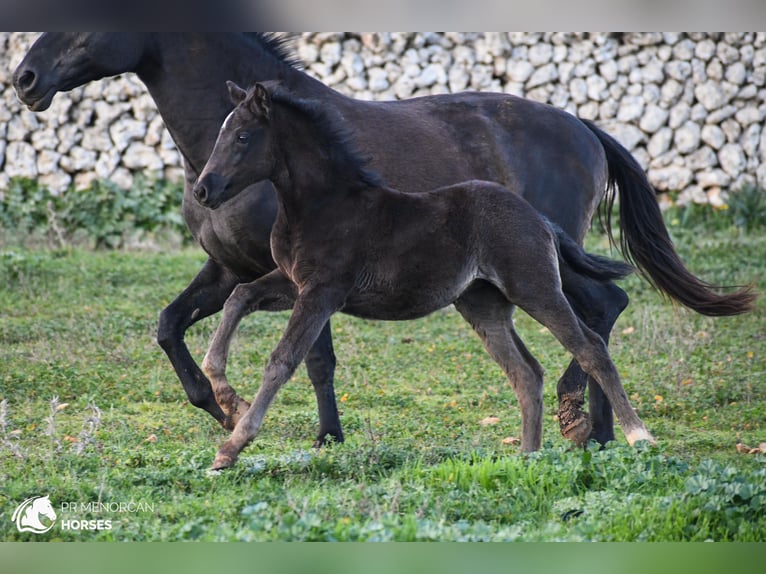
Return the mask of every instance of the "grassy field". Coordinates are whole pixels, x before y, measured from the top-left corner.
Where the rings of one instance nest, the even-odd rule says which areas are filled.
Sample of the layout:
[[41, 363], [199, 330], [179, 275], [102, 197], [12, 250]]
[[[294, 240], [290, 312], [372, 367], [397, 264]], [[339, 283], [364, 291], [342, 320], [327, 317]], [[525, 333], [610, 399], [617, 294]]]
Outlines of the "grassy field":
[[[523, 313], [518, 313], [518, 330], [546, 371], [544, 449], [528, 457], [519, 454], [520, 417], [513, 392], [476, 337], [453, 309], [413, 323], [377, 323], [339, 316], [333, 322], [338, 365], [336, 385], [347, 441], [315, 452], [310, 447], [318, 424], [314, 396], [303, 368], [282, 391], [268, 415], [261, 434], [231, 470], [215, 476], [206, 471], [225, 434], [208, 415], [190, 406], [169, 363], [155, 341], [157, 315], [194, 276], [205, 259], [199, 250], [145, 252], [4, 248], [0, 257], [0, 540], [529, 540], [766, 540], [766, 454], [748, 454], [739, 444], [755, 447], [766, 440], [766, 298], [748, 316], [714, 320], [698, 316], [665, 302], [636, 276], [623, 283], [633, 302], [617, 323], [611, 348], [629, 396], [660, 445], [630, 449], [621, 434], [607, 449], [574, 450], [557, 433], [555, 383], [570, 359], [554, 339]], [[766, 236], [732, 229], [706, 230], [679, 228], [673, 230], [681, 253], [691, 268], [709, 280], [726, 284], [754, 281], [762, 292], [766, 286]], [[255, 314], [245, 319], [234, 344], [229, 369], [230, 380], [245, 397], [254, 395], [265, 360], [286, 322], [286, 314]], [[59, 518], [46, 534], [19, 533], [11, 517], [18, 503], [34, 495], [49, 495]], [[217, 320], [207, 320], [194, 327], [186, 337], [193, 354], [200, 359]], [[110, 520], [110, 530], [65, 529], [65, 521]], [[607, 254], [606, 239], [593, 234], [588, 247]], [[109, 506], [100, 513], [81, 506], [97, 501]]]

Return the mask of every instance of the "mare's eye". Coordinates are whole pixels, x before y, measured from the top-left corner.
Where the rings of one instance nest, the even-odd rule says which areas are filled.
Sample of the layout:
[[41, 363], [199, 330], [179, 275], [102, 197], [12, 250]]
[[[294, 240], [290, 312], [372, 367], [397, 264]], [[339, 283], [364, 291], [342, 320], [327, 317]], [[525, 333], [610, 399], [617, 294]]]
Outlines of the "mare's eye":
[[238, 143], [244, 144], [248, 143], [250, 135], [246, 132], [241, 132], [237, 134], [237, 139]]

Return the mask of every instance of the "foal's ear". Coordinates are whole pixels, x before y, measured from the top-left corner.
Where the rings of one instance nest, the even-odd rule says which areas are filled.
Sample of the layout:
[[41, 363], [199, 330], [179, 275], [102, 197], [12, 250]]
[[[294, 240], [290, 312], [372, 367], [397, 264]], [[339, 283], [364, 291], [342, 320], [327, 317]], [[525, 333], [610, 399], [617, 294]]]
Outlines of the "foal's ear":
[[260, 83], [256, 83], [254, 86], [250, 106], [252, 112], [268, 119], [270, 107], [271, 98], [266, 88]]
[[247, 92], [232, 81], [227, 81], [226, 83], [231, 101], [235, 106], [242, 102], [246, 98]]

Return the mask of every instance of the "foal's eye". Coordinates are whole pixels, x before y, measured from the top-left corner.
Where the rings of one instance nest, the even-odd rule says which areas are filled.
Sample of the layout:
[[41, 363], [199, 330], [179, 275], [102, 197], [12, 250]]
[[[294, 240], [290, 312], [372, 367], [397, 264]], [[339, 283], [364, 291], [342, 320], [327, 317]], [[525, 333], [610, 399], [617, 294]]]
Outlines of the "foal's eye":
[[248, 143], [250, 135], [246, 132], [241, 132], [237, 134], [237, 139], [238, 143], [244, 144]]

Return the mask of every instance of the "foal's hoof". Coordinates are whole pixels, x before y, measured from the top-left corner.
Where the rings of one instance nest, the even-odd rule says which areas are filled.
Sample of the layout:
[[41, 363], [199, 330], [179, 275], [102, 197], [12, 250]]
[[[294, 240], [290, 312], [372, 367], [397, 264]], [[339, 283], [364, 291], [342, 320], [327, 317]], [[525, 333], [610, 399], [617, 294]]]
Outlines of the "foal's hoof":
[[582, 445], [587, 444], [592, 432], [592, 426], [588, 415], [578, 406], [567, 400], [563, 400], [560, 405], [558, 415], [561, 434], [567, 439], [578, 445]]
[[237, 459], [237, 455], [229, 455], [222, 453], [220, 450], [216, 455], [213, 463], [210, 470], [215, 471], [219, 471], [228, 468], [232, 467], [235, 463]]

